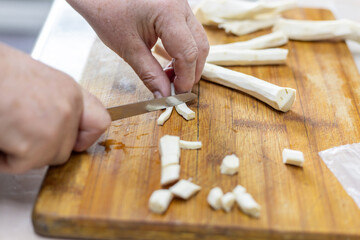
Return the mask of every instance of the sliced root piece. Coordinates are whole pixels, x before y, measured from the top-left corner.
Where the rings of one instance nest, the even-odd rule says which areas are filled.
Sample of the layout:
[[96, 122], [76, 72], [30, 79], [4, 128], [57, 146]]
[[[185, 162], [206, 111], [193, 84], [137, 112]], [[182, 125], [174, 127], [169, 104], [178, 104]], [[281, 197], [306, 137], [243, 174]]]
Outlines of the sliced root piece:
[[234, 204], [235, 200], [235, 195], [231, 192], [226, 193], [221, 199], [221, 202], [223, 210], [227, 212], [230, 212]]
[[167, 209], [173, 198], [173, 195], [170, 190], [165, 189], [161, 189], [153, 192], [149, 200], [149, 207], [150, 211], [157, 214], [161, 214], [165, 212]]
[[161, 185], [163, 186], [167, 185], [176, 181], [180, 178], [180, 165], [176, 164], [177, 165], [169, 165], [162, 168], [161, 173]]
[[220, 170], [222, 174], [231, 175], [233, 175], [238, 172], [239, 166], [239, 159], [233, 154], [234, 155], [229, 155], [224, 158], [221, 165]]
[[246, 214], [252, 217], [258, 218], [260, 216], [260, 212], [261, 208], [260, 206], [253, 198], [249, 193], [244, 193], [236, 196], [236, 201], [240, 209]]
[[302, 167], [304, 162], [304, 157], [302, 152], [300, 151], [293, 150], [289, 149], [283, 149], [282, 155], [283, 157], [283, 162], [284, 164], [288, 164], [300, 167]]
[[180, 157], [180, 138], [177, 136], [164, 135], [160, 140], [159, 146], [160, 154], [162, 157], [165, 156], [174, 155]]
[[272, 27], [276, 22], [279, 18], [278, 16], [276, 16], [266, 19], [253, 19], [237, 21], [227, 21], [219, 24], [219, 28], [224, 29], [226, 33], [231, 33], [235, 35], [240, 36], [255, 32], [264, 29]]
[[222, 207], [222, 203], [221, 200], [223, 196], [224, 195], [222, 189], [218, 187], [214, 187], [216, 188], [211, 189], [208, 195], [207, 200], [207, 201], [211, 207], [215, 210], [217, 210], [221, 208]]
[[275, 48], [274, 49], [252, 50], [234, 50], [218, 49], [210, 51], [210, 52], [206, 60], [209, 64], [210, 63], [222, 66], [250, 65], [269, 65], [282, 64], [286, 63], [288, 53], [288, 49]]
[[348, 20], [343, 19], [341, 20], [317, 21], [301, 20], [279, 19], [274, 26], [273, 31], [281, 31], [288, 36], [289, 39], [305, 41], [315, 41], [336, 39], [338, 40], [349, 39], [359, 41], [360, 39], [356, 38], [357, 33], [355, 25], [360, 26], [360, 25]]
[[176, 155], [164, 155], [166, 156], [161, 156], [161, 167], [163, 168], [169, 165], [178, 165], [179, 163], [179, 157]]
[[188, 141], [180, 140], [180, 148], [185, 149], [200, 149], [202, 146], [202, 142], [200, 141]]
[[187, 120], [190, 120], [195, 119], [195, 112], [190, 109], [184, 102], [183, 104], [177, 105], [175, 107], [176, 110], [181, 116]]
[[287, 37], [284, 33], [280, 31], [278, 31], [258, 37], [252, 39], [247, 41], [241, 41], [232, 43], [215, 45], [210, 46], [210, 55], [212, 51], [219, 50], [237, 50], [256, 49], [260, 49], [271, 48], [281, 46], [287, 43], [288, 42], [288, 38]]
[[252, 76], [228, 69], [211, 64], [206, 63], [202, 75], [203, 79], [244, 92], [266, 103], [272, 107], [276, 109], [281, 111], [286, 112], [290, 109], [292, 105], [295, 100], [296, 90], [291, 88], [286, 88], [277, 86], [259, 79]]
[[157, 125], [163, 125], [170, 117], [173, 110], [173, 107], [168, 107], [159, 117], [157, 120]]
[[186, 200], [188, 199], [197, 192], [201, 189], [201, 187], [189, 181], [181, 179], [180, 181], [170, 188], [170, 191], [176, 196]]
[[242, 194], [246, 193], [246, 188], [242, 187], [244, 186], [238, 185], [233, 189], [233, 194], [234, 192], [235, 196], [240, 196]]

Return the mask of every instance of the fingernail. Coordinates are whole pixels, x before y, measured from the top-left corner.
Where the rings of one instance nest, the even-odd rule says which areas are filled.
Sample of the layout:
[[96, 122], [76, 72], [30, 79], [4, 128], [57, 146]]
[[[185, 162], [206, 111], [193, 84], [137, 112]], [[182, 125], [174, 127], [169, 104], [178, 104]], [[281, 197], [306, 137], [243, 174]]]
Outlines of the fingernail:
[[161, 93], [159, 91], [155, 91], [153, 94], [155, 98], [162, 98], [163, 97]]

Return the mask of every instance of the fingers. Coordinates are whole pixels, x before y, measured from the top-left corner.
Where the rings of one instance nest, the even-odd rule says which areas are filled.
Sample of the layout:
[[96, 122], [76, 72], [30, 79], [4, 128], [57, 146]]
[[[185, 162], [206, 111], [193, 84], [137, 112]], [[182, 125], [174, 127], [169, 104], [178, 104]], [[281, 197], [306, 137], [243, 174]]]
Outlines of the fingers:
[[187, 26], [188, 24], [190, 30], [197, 45], [198, 51], [198, 56], [196, 65], [195, 82], [196, 83], [200, 80], [206, 60], [207, 57], [209, 52], [209, 45], [206, 33], [204, 29], [193, 14], [191, 10], [189, 11], [189, 15], [187, 18]]
[[170, 95], [170, 83], [167, 77], [158, 61], [154, 57], [143, 41], [140, 39], [132, 41], [129, 46], [127, 51], [124, 55], [123, 58], [127, 61], [137, 74], [149, 90], [153, 93], [155, 98], [165, 97]]
[[175, 59], [174, 65], [175, 75], [174, 84], [177, 92], [187, 92], [191, 90], [193, 85], [195, 82], [195, 77], [196, 67], [198, 56], [198, 48], [196, 42], [193, 37], [192, 33], [189, 28], [183, 16], [175, 16], [171, 21], [167, 21], [166, 18], [161, 18], [155, 23], [155, 27], [158, 35], [161, 39], [164, 46], [166, 50], [171, 57]]
[[94, 143], [109, 126], [111, 122], [110, 116], [100, 101], [94, 96], [85, 90], [83, 90], [83, 94], [84, 108], [80, 123], [79, 130], [76, 142], [73, 150], [79, 152], [84, 151]]

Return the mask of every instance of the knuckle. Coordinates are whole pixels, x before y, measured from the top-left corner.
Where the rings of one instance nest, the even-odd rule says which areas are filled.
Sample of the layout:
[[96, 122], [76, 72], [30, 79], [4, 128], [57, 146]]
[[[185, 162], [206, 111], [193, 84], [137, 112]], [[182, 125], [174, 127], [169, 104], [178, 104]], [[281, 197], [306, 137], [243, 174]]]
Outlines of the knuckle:
[[142, 72], [144, 73], [140, 73], [139, 76], [140, 78], [147, 87], [151, 90], [152, 90], [154, 82], [155, 82], [156, 78], [156, 74], [153, 72]]
[[187, 49], [184, 53], [184, 61], [188, 63], [192, 63], [197, 61], [196, 60], [198, 59], [199, 54], [199, 50], [197, 46], [193, 46], [193, 47]]

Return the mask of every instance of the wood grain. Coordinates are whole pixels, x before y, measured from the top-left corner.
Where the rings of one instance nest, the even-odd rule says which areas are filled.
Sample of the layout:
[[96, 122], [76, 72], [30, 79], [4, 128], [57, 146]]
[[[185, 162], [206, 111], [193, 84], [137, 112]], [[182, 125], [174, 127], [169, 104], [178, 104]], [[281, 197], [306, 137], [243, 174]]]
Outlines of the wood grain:
[[[345, 42], [299, 42], [291, 41], [284, 47], [290, 50], [287, 66], [232, 67], [232, 68], [276, 84], [297, 89], [297, 99], [292, 109], [286, 113], [282, 113], [247, 95], [212, 83], [201, 81], [193, 90], [199, 98], [188, 106], [197, 112], [196, 120], [187, 122], [174, 112], [162, 128], [156, 125], [156, 120], [160, 113], [150, 113], [114, 122], [98, 143], [82, 154], [73, 154], [69, 162], [62, 166], [49, 168], [33, 211], [33, 223], [36, 232], [42, 235], [60, 237], [74, 237], [90, 239], [311, 239], [360, 239], [360, 210], [319, 157], [317, 152], [333, 147], [350, 143], [360, 142], [360, 117], [358, 108], [360, 101], [359, 75]], [[98, 41], [93, 46], [81, 83], [87, 89], [101, 99], [106, 106], [110, 106], [150, 99], [151, 94], [127, 65]], [[194, 197], [187, 201], [174, 199], [165, 215], [154, 215], [148, 209], [148, 199], [153, 191], [160, 188], [160, 162], [158, 150], [158, 139], [165, 134], [177, 135], [186, 140], [201, 140], [204, 146], [200, 151], [181, 150], [181, 178], [192, 178], [193, 182], [202, 186], [202, 190]], [[253, 219], [245, 215], [236, 207], [228, 215], [222, 211], [213, 211], [205, 201], [211, 187], [219, 186], [226, 192], [230, 191], [238, 184], [244, 185], [262, 207], [260, 219]], [[296, 9], [285, 13], [285, 17], [299, 19], [326, 20], [334, 19], [332, 13], [326, 10], [312, 9]], [[283, 148], [290, 148], [303, 151], [305, 156], [304, 169], [282, 164], [281, 153]], [[235, 153], [240, 159], [240, 172], [234, 176], [221, 175], [219, 168], [224, 155]], [[268, 32], [264, 31], [242, 37], [225, 35], [221, 30], [207, 29], [211, 44], [223, 43], [248, 39]]]

